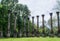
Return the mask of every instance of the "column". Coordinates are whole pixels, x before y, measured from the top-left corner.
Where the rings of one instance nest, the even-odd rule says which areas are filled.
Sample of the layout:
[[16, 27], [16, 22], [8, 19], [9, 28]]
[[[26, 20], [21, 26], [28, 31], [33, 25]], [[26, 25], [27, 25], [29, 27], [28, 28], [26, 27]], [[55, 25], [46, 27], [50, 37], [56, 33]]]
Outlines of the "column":
[[44, 13], [42, 16], [42, 25], [43, 31], [42, 29], [43, 35], [45, 33], [44, 30], [45, 32], [44, 27]]
[[34, 15], [32, 18], [32, 36], [34, 36]]
[[15, 10], [14, 15], [14, 37], [17, 37], [16, 25], [17, 15], [16, 17], [17, 13]]
[[39, 31], [39, 16], [37, 14], [37, 31]]
[[59, 12], [56, 12], [57, 16], [58, 26], [58, 33], [60, 33], [60, 29], [59, 22]]
[[10, 17], [11, 13], [10, 15], [11, 11], [12, 10], [8, 10], [8, 28], [7, 37], [10, 37]]
[[53, 32], [53, 28], [52, 23], [53, 25], [52, 20], [52, 14], [54, 13], [50, 13], [50, 17], [51, 23], [51, 35]]

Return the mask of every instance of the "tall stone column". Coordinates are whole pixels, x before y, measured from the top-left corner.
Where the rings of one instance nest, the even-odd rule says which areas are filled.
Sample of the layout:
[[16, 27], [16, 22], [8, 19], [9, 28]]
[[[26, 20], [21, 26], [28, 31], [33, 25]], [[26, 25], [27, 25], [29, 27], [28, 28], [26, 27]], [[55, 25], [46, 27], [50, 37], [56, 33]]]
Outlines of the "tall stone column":
[[7, 31], [8, 29], [7, 33], [7, 37], [10, 37], [10, 20], [11, 10], [8, 10], [8, 27]]
[[57, 16], [58, 26], [58, 34], [60, 34], [60, 30], [59, 21], [59, 12], [56, 12]]
[[16, 25], [17, 15], [16, 17], [17, 13], [18, 12], [14, 12], [14, 37], [17, 37]]
[[51, 34], [53, 34], [53, 28], [52, 23], [53, 25], [52, 20], [52, 14], [54, 13], [50, 13], [50, 17], [51, 23]]
[[28, 27], [27, 38], [29, 35], [30, 31], [29, 28], [30, 30], [29, 25], [29, 16], [28, 19]]
[[36, 18], [37, 16], [37, 29], [36, 36], [39, 36], [39, 16], [37, 14]]
[[34, 15], [32, 18], [32, 36], [34, 36]]
[[39, 31], [39, 16], [37, 16], [37, 31]]
[[42, 16], [42, 25], [43, 31], [42, 29], [43, 35], [45, 33], [44, 24], [44, 13]]
[[24, 32], [23, 33], [26, 38], [26, 15], [24, 18]]

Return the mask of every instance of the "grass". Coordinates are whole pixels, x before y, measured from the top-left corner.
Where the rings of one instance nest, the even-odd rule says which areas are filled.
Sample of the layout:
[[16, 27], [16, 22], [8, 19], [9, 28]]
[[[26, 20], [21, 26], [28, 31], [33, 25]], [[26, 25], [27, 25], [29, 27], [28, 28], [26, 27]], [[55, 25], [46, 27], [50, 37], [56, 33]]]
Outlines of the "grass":
[[30, 37], [28, 38], [0, 38], [0, 41], [60, 41], [60, 38], [54, 37], [49, 37], [51, 38], [47, 37]]

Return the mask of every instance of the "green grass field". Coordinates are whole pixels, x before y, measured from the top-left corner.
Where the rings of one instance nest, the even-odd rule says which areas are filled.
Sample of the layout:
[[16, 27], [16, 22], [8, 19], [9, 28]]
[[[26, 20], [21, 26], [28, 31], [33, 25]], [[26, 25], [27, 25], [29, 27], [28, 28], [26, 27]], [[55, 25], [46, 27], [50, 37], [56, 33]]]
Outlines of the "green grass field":
[[32, 37], [28, 38], [0, 38], [0, 41], [60, 41], [60, 38], [54, 37], [56, 38], [51, 37], [53, 38], [45, 37]]

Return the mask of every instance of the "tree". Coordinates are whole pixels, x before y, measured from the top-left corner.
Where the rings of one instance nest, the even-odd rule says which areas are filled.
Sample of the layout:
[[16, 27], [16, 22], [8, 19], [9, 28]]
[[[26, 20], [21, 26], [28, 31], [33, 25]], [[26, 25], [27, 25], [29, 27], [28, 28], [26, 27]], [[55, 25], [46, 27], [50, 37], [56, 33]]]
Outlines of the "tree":
[[[2, 0], [1, 3], [2, 4], [3, 8], [1, 9], [1, 12], [2, 10], [6, 10], [6, 11], [3, 11], [4, 13], [1, 14], [3, 17], [2, 18], [4, 19], [4, 22], [2, 22], [2, 26], [3, 26], [3, 32], [5, 37], [7, 33], [7, 30], [8, 30], [9, 33], [8, 34], [10, 34], [11, 33], [11, 36], [13, 36], [15, 32], [18, 32], [20, 34], [20, 32], [23, 32], [24, 26], [23, 23], [24, 23], [24, 17], [25, 17], [25, 20], [26, 22], [25, 23], [26, 26], [25, 25], [26, 33], [28, 31], [28, 23], [29, 23], [29, 28], [30, 28], [29, 30], [30, 30], [30, 32], [32, 32], [32, 24], [30, 20], [28, 21], [28, 19], [30, 15], [30, 11], [27, 5], [23, 5], [23, 4], [17, 4], [18, 3], [18, 0]], [[9, 11], [10, 14], [8, 14], [8, 10], [11, 10]], [[15, 28], [15, 31], [14, 31], [14, 28]], [[15, 12], [17, 13], [15, 14]], [[9, 26], [7, 27], [7, 25]], [[7, 24], [5, 25], [5, 24]], [[4, 9], [3, 8], [4, 8]], [[4, 16], [3, 15], [4, 15]], [[4, 18], [3, 18], [4, 17]], [[1, 22], [1, 21], [0, 21]], [[6, 21], [6, 22], [5, 22]], [[9, 24], [9, 25], [8, 25]], [[4, 26], [3, 25], [4, 25]], [[7, 29], [6, 28], [7, 28]], [[34, 28], [35, 29], [35, 28]], [[9, 29], [9, 30], [8, 29]], [[10, 35], [9, 36], [10, 36]]]
[[2, 8], [0, 8], [0, 24], [3, 34], [5, 34], [7, 29], [6, 30], [7, 26], [7, 11], [6, 7], [2, 5]]
[[16, 4], [17, 2], [18, 4], [18, 0], [2, 0], [1, 3], [3, 5], [7, 7], [9, 8], [7, 9], [12, 9], [13, 11], [13, 9]]
[[[7, 10], [9, 13], [9, 15], [7, 12], [8, 16], [8, 31], [7, 35], [10, 36], [9, 32], [10, 33], [9, 29], [10, 31], [10, 24], [11, 26], [10, 22], [11, 22], [10, 18], [12, 14], [11, 14], [13, 12], [15, 7], [16, 3], [18, 3], [18, 0], [2, 0], [1, 3], [2, 5], [6, 7]], [[9, 10], [11, 10], [11, 12], [10, 14], [10, 11], [8, 11]], [[12, 19], [12, 21], [13, 21], [13, 20]]]

